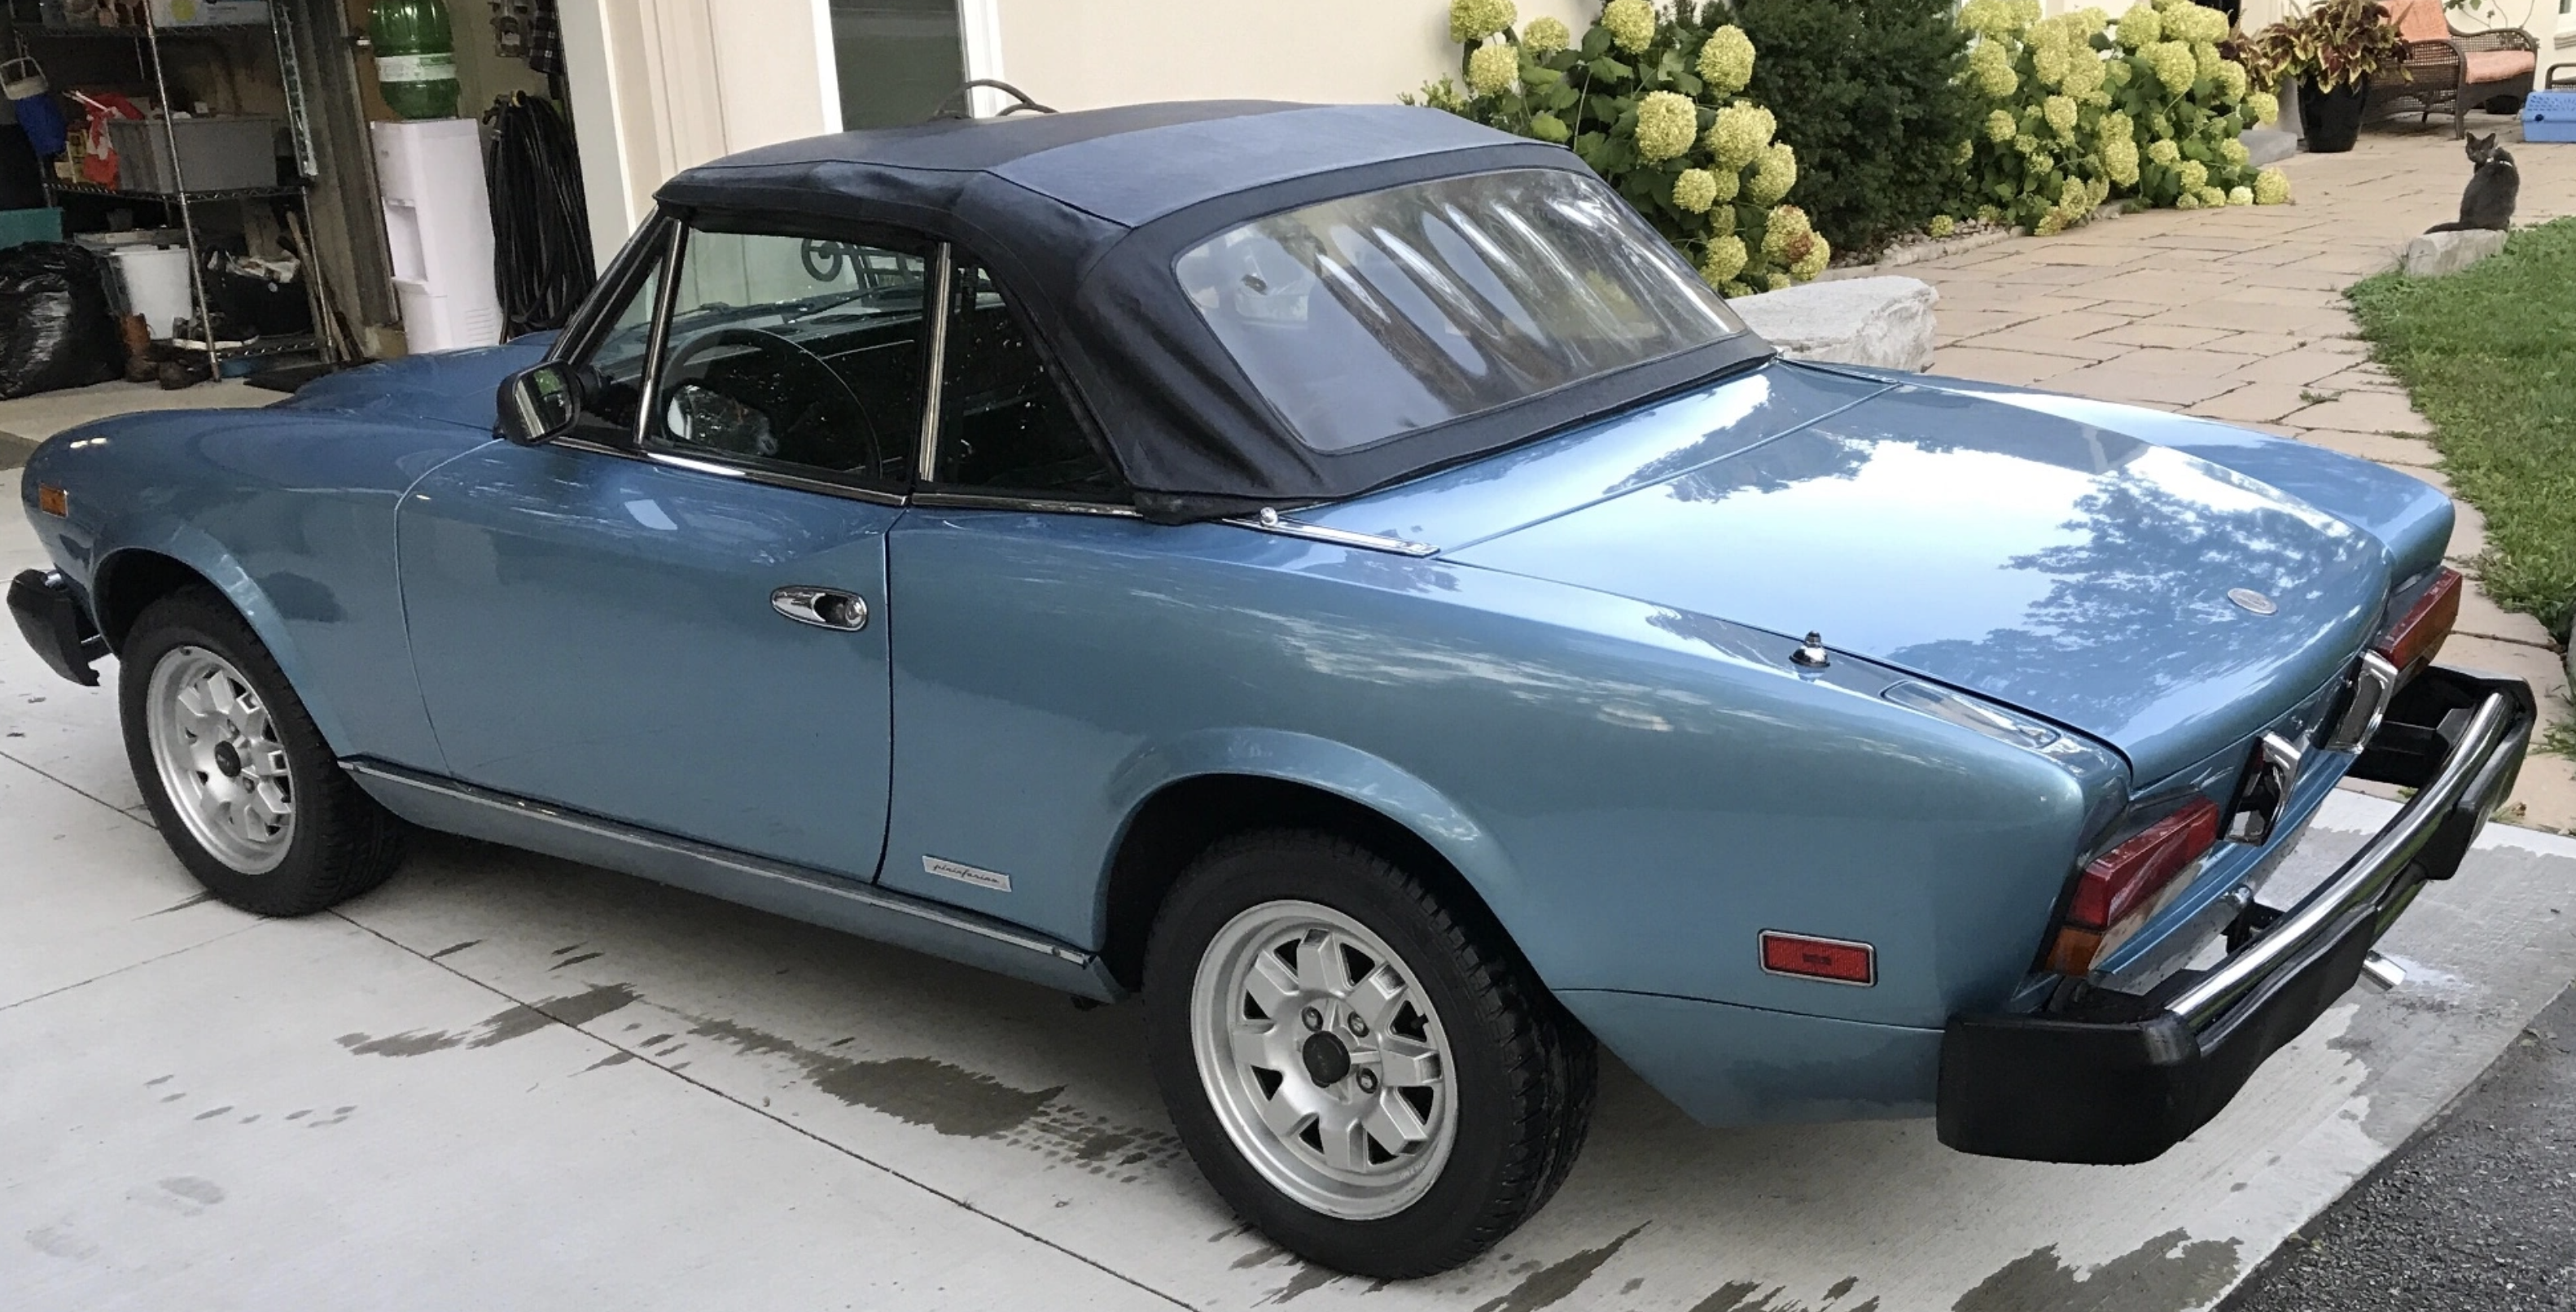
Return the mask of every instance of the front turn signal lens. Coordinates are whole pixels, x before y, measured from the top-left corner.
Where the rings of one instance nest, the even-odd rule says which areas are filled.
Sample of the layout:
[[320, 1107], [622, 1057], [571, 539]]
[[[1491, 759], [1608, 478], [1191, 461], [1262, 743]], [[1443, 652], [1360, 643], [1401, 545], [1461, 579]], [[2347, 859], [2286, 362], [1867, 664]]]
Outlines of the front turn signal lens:
[[37, 507], [40, 512], [55, 517], [68, 517], [68, 495], [66, 490], [60, 486], [40, 484], [37, 490]]

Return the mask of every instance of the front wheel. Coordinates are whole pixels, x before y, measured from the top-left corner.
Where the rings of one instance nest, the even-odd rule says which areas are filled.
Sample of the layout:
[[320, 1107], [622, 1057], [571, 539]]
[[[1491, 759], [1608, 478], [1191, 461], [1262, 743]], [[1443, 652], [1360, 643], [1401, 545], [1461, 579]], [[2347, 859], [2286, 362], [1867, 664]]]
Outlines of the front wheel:
[[298, 916], [322, 910], [381, 884], [400, 860], [404, 827], [347, 778], [267, 649], [232, 608], [211, 590], [191, 588], [158, 599], [138, 616], [121, 656], [119, 703], [128, 756], [135, 778], [166, 843], [195, 877], [220, 900], [257, 915]]
[[1593, 1040], [1546, 994], [1497, 929], [1469, 909], [1454, 909], [1413, 873], [1347, 841], [1314, 832], [1272, 831], [1224, 841], [1196, 860], [1168, 897], [1149, 944], [1146, 977], [1148, 1040], [1157, 1078], [1180, 1135], [1211, 1183], [1237, 1212], [1299, 1255], [1356, 1274], [1406, 1279], [1447, 1270], [1481, 1253], [1542, 1207], [1564, 1178], [1587, 1130], [1597, 1063]]

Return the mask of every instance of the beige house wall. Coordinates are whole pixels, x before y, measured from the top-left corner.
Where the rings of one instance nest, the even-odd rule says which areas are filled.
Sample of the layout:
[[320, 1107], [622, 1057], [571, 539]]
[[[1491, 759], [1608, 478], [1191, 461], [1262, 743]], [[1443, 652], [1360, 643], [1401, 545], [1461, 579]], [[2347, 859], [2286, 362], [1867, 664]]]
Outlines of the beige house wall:
[[833, 76], [826, 0], [565, 0], [560, 4], [575, 123], [595, 250], [604, 262], [651, 211], [651, 193], [672, 174], [707, 160], [768, 144], [839, 130], [839, 99]]
[[[1245, 98], [1327, 103], [1384, 103], [1442, 74], [1457, 75], [1460, 51], [1448, 39], [1445, 0], [979, 0], [992, 9], [999, 35], [994, 63], [977, 66], [970, 29], [970, 74], [1007, 79], [1041, 101], [1065, 109], [1171, 99]], [[1553, 14], [1579, 32], [1599, 10], [1597, 0], [1520, 0], [1522, 19]]]

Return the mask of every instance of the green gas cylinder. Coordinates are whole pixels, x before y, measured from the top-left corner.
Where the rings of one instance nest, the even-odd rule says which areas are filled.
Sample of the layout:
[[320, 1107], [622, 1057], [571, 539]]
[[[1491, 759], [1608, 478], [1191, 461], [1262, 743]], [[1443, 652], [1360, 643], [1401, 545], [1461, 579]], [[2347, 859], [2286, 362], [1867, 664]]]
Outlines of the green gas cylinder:
[[370, 27], [379, 84], [388, 107], [407, 120], [450, 118], [458, 115], [460, 94], [449, 14], [444, 0], [373, 0]]

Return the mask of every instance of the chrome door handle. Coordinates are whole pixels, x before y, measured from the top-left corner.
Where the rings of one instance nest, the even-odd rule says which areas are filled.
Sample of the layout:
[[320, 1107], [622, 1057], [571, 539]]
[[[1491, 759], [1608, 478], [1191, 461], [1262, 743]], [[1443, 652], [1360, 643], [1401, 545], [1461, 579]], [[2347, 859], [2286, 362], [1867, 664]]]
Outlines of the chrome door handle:
[[772, 607], [780, 614], [797, 622], [840, 631], [862, 630], [869, 621], [869, 608], [864, 599], [854, 594], [834, 589], [806, 586], [787, 586], [774, 590], [770, 599]]

